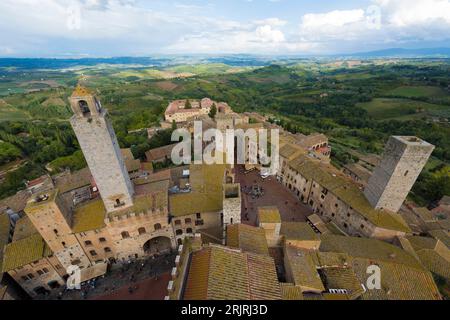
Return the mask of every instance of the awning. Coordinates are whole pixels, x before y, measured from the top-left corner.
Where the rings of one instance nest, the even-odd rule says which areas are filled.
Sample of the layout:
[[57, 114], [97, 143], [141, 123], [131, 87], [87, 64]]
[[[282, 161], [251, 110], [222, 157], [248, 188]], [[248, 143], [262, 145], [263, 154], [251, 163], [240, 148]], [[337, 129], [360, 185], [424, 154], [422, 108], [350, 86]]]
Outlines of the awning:
[[97, 278], [104, 275], [107, 271], [108, 264], [103, 262], [104, 263], [99, 263], [90, 267], [81, 270], [81, 283]]

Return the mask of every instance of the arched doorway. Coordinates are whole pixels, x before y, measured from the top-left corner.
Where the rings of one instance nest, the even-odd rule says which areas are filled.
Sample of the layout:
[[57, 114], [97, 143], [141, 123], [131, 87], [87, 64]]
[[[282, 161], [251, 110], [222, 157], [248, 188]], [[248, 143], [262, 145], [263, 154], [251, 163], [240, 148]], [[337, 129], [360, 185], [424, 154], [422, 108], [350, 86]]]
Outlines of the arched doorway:
[[171, 242], [170, 238], [169, 238], [161, 236], [151, 239], [144, 244], [143, 248], [145, 253], [148, 255], [162, 254], [170, 252], [171, 248]]

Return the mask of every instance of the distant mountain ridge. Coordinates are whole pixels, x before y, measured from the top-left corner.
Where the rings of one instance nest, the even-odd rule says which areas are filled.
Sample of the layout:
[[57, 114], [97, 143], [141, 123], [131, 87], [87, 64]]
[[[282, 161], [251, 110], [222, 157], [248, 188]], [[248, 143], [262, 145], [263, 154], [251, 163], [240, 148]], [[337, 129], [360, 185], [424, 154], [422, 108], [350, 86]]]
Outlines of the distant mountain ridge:
[[368, 58], [373, 57], [373, 58], [382, 57], [399, 57], [403, 58], [420, 57], [446, 57], [450, 58], [450, 48], [441, 47], [443, 48], [428, 48], [412, 49], [396, 48], [392, 48], [381, 50], [366, 52], [355, 53], [343, 55], [346, 56], [364, 57]]

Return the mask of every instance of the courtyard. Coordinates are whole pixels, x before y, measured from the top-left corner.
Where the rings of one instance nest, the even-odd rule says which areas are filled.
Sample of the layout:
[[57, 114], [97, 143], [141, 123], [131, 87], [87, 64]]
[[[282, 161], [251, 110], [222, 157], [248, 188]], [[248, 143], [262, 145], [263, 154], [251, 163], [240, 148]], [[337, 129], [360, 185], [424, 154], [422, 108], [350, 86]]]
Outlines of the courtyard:
[[48, 296], [42, 297], [40, 299], [77, 300], [163, 300], [167, 293], [167, 288], [168, 284], [171, 279], [170, 272], [175, 265], [176, 252], [150, 257], [144, 260], [135, 260], [120, 264], [116, 264], [110, 265], [109, 270], [106, 275], [82, 284], [81, 290], [67, 290], [63, 288], [58, 292], [55, 292]]
[[304, 204], [289, 190], [277, 181], [276, 177], [272, 176], [265, 179], [262, 178], [258, 170], [246, 173], [243, 166], [236, 166], [235, 170], [236, 176], [236, 182], [241, 184], [242, 204], [242, 223], [256, 226], [257, 216], [257, 211], [258, 207], [275, 206], [279, 209], [282, 221], [285, 222], [305, 222], [307, 217], [312, 214], [312, 210], [308, 206]]

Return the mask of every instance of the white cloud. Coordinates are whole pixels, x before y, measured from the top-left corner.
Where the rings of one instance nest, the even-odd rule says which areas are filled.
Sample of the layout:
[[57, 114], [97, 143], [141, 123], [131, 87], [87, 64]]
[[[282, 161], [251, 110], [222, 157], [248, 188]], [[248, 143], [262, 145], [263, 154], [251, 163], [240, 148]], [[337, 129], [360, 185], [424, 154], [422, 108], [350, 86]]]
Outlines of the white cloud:
[[441, 23], [450, 24], [450, 0], [413, 0], [415, 1], [407, 0], [375, 0], [374, 2], [382, 8], [383, 12], [386, 16], [386, 22], [392, 26], [401, 27], [406, 27], [414, 25], [421, 25], [426, 26], [435, 23]]
[[450, 0], [372, 0], [373, 4], [370, 8], [356, 8], [352, 10], [337, 10], [323, 13], [307, 14], [302, 17], [299, 28], [300, 38], [304, 41], [311, 41], [318, 42], [333, 49], [341, 47], [346, 43], [353, 47], [358, 46], [378, 46], [393, 45], [397, 46], [407, 43], [434, 41], [445, 41], [450, 39]]
[[255, 33], [261, 42], [269, 42], [280, 43], [285, 41], [285, 37], [283, 33], [279, 30], [273, 29], [272, 26], [268, 25], [263, 25], [265, 26], [260, 26], [256, 29]]
[[[289, 53], [332, 52], [358, 49], [365, 46], [375, 48], [392, 45], [398, 46], [418, 41], [450, 41], [450, 0], [371, 0], [378, 10], [372, 11], [360, 6], [349, 10], [335, 10], [327, 12], [306, 13], [295, 21], [288, 21], [272, 16], [265, 17], [258, 20], [240, 20], [224, 17], [214, 9], [214, 3], [209, 2], [201, 6], [199, 2], [189, 3], [179, 0], [172, 5], [156, 11], [149, 1], [144, 8], [141, 1], [127, 0], [0, 0], [0, 55], [27, 53], [29, 55], [48, 55], [72, 52], [79, 54], [89, 52], [94, 55], [118, 55], [131, 54], [142, 55], [161, 52], [176, 53]], [[377, 11], [381, 14], [378, 27], [373, 26], [373, 16]]]
[[364, 10], [358, 9], [356, 10], [345, 10], [343, 11], [337, 10], [322, 14], [307, 14], [303, 16], [302, 21], [302, 27], [306, 29], [321, 28], [325, 26], [337, 27], [341, 27], [352, 23], [361, 22], [364, 18], [365, 14]]

